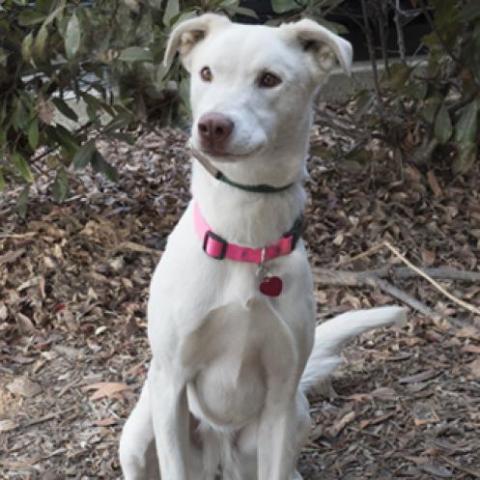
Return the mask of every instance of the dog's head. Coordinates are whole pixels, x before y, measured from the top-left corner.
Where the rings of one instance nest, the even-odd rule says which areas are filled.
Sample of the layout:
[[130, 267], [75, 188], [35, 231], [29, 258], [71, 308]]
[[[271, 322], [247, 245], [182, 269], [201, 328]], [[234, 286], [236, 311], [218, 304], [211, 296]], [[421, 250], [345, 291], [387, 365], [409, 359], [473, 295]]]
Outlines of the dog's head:
[[352, 49], [350, 43], [315, 22], [306, 19], [278, 27], [254, 26], [233, 23], [226, 17], [214, 14], [205, 14], [199, 17], [182, 22], [176, 26], [170, 37], [164, 60], [168, 65], [178, 51], [183, 64], [191, 75], [191, 104], [193, 116], [192, 145], [207, 155], [214, 162], [223, 162], [222, 169], [251, 172], [257, 180], [261, 178], [272, 183], [283, 183], [294, 178], [301, 169], [308, 147], [308, 137], [311, 118], [311, 106], [315, 93], [334, 65], [335, 57], [346, 72], [350, 72]]

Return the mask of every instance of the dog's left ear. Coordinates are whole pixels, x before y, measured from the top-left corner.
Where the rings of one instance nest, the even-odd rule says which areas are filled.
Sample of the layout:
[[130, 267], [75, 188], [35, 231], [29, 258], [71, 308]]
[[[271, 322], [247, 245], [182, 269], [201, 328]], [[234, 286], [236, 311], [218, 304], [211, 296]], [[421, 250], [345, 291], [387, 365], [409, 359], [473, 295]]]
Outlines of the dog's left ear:
[[220, 15], [210, 13], [206, 13], [198, 17], [183, 21], [176, 25], [170, 35], [164, 57], [164, 65], [168, 67], [171, 63], [177, 52], [179, 52], [182, 63], [189, 72], [190, 68], [190, 58], [192, 51], [197, 44], [213, 31], [226, 26], [231, 23], [227, 17]]
[[352, 45], [346, 40], [326, 28], [311, 20], [307, 19], [303, 19], [297, 22], [283, 25], [281, 28], [287, 30], [289, 35], [293, 35], [294, 39], [299, 42], [304, 51], [313, 57], [314, 63], [314, 67], [319, 69], [319, 73], [325, 75], [333, 68], [336, 58], [345, 72], [350, 76], [353, 57], [353, 52]]

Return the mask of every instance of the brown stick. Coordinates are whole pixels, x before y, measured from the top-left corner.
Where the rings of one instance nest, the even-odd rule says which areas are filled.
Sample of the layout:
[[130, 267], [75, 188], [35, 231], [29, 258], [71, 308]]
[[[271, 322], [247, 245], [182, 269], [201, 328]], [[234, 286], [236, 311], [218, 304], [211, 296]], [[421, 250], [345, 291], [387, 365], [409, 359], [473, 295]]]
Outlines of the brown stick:
[[426, 316], [433, 318], [438, 317], [438, 314], [428, 306], [384, 279], [377, 276], [372, 272], [358, 272], [336, 271], [321, 269], [314, 269], [316, 283], [325, 285], [356, 286], [354, 287], [365, 286], [376, 287], [393, 297], [408, 305], [413, 309], [421, 313]]
[[437, 313], [425, 304], [397, 287], [385, 280], [380, 278], [376, 278], [375, 282], [379, 289], [393, 297], [408, 305], [413, 309], [419, 312], [428, 317], [433, 318], [437, 318], [440, 316]]
[[456, 462], [447, 457], [448, 456], [441, 455], [440, 458], [458, 470], [462, 471], [474, 477], [475, 478], [480, 478], [480, 470], [474, 469]]
[[[333, 270], [317, 268], [315, 270], [316, 275], [322, 278], [327, 278], [332, 280], [332, 284], [355, 286], [366, 277], [373, 275], [380, 278], [391, 278], [404, 280], [419, 277], [418, 273], [406, 267], [392, 267], [388, 266], [380, 269], [360, 271]], [[422, 271], [433, 279], [461, 281], [466, 282], [480, 282], [480, 272], [470, 271], [465, 271], [447, 267], [438, 267], [436, 268], [423, 268]]]
[[427, 274], [420, 269], [414, 265], [393, 246], [388, 242], [386, 241], [382, 243], [409, 268], [414, 271], [425, 279], [441, 293], [448, 298], [453, 302], [467, 310], [480, 316], [480, 308], [465, 301], [459, 298], [452, 294]]
[[[385, 247], [404, 263], [407, 267], [418, 275], [422, 277], [436, 289], [454, 303], [475, 314], [480, 315], [480, 308], [459, 298], [454, 295], [432, 278], [433, 277], [417, 267], [411, 262], [396, 248], [390, 243], [384, 240], [383, 242], [372, 247], [362, 254], [356, 256], [354, 259], [369, 255], [383, 247]], [[348, 283], [343, 283], [343, 285], [359, 286], [360, 285], [375, 285], [375, 274], [371, 272], [366, 274], [364, 271], [363, 276], [356, 276], [350, 272], [343, 272], [343, 281]], [[334, 274], [331, 279], [331, 285], [340, 285], [338, 272], [333, 272]]]

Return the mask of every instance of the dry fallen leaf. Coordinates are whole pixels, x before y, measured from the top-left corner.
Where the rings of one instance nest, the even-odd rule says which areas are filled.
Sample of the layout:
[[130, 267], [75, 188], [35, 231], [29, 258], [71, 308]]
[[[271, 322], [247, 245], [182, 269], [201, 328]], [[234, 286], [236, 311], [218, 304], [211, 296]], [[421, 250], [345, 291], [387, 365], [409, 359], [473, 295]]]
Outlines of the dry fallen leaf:
[[435, 252], [431, 250], [425, 249], [424, 248], [421, 252], [422, 260], [425, 266], [430, 266], [434, 264], [436, 257]]
[[420, 426], [424, 425], [438, 422], [440, 419], [437, 414], [434, 410], [432, 406], [426, 403], [419, 402], [415, 404], [413, 410], [414, 422], [415, 426]]
[[473, 339], [478, 340], [480, 339], [480, 330], [474, 326], [472, 325], [467, 325], [458, 330], [454, 335], [460, 338], [469, 338]]
[[431, 474], [436, 477], [443, 478], [453, 478], [453, 472], [447, 468], [437, 463], [428, 463], [422, 464], [419, 468], [427, 473]]
[[113, 417], [106, 417], [108, 418], [99, 419], [92, 422], [92, 425], [95, 426], [104, 427], [116, 425], [118, 423], [118, 419], [117, 419]]
[[15, 429], [16, 427], [17, 429], [18, 424], [13, 421], [9, 419], [3, 419], [5, 420], [0, 420], [0, 432], [7, 432]]
[[432, 379], [439, 375], [440, 375], [441, 371], [431, 370], [427, 370], [414, 375], [409, 376], [400, 378], [397, 383], [404, 384], [423, 382]]
[[443, 193], [439, 183], [433, 171], [430, 170], [427, 174], [427, 179], [430, 187], [435, 197], [441, 197]]
[[6, 388], [13, 394], [18, 395], [29, 398], [33, 397], [41, 392], [43, 390], [39, 384], [32, 381], [27, 377], [18, 377], [8, 384]]
[[480, 346], [469, 344], [465, 345], [461, 348], [461, 351], [467, 353], [471, 353], [480, 354]]
[[329, 428], [328, 427], [327, 432], [328, 436], [332, 437], [336, 437], [344, 428], [356, 418], [356, 414], [354, 411], [350, 411], [344, 415], [338, 420]]
[[92, 401], [94, 401], [105, 397], [109, 398], [116, 394], [120, 393], [126, 390], [130, 390], [129, 386], [123, 383], [109, 382], [98, 382], [84, 387], [83, 389], [87, 391], [94, 390], [96, 391], [88, 398]]
[[20, 257], [25, 253], [25, 249], [21, 248], [23, 249], [20, 249], [8, 252], [5, 254], [0, 256], [0, 265], [12, 263]]
[[468, 367], [470, 371], [471, 376], [476, 379], [480, 379], [480, 358], [478, 358], [472, 362], [468, 364]]

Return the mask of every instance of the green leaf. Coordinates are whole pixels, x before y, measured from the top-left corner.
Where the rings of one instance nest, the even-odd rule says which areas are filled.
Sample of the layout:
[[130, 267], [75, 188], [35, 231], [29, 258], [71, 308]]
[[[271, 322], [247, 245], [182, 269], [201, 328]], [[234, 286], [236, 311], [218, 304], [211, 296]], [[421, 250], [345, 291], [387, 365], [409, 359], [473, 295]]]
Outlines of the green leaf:
[[64, 100], [58, 97], [57, 98], [53, 98], [52, 100], [56, 108], [66, 117], [76, 122], [78, 121], [78, 116], [74, 110], [70, 107], [68, 105]]
[[476, 21], [475, 20], [480, 17], [480, 10], [478, 2], [472, 1], [463, 6], [463, 7], [460, 14], [460, 19], [461, 19], [468, 22]]
[[239, 15], [252, 18], [258, 20], [258, 16], [256, 12], [252, 9], [240, 6], [236, 6], [234, 9], [236, 15]]
[[75, 169], [81, 169], [86, 167], [92, 160], [97, 151], [96, 149], [95, 142], [92, 140], [83, 145], [76, 153], [73, 159], [73, 165]]
[[104, 174], [108, 179], [115, 182], [118, 181], [118, 172], [116, 168], [107, 162], [103, 156], [97, 151], [93, 157], [91, 162], [93, 167], [96, 172], [100, 172]]
[[412, 71], [412, 67], [402, 63], [396, 63], [391, 66], [390, 71], [390, 76], [386, 78], [385, 85], [389, 88], [396, 90], [404, 89], [407, 82], [410, 77]]
[[81, 33], [80, 22], [75, 12], [70, 19], [67, 25], [65, 36], [65, 51], [68, 59], [71, 59], [75, 56], [79, 49], [81, 44]]
[[117, 130], [127, 126], [132, 122], [132, 115], [127, 112], [121, 112], [116, 115], [104, 128], [104, 132], [110, 133]]
[[12, 161], [21, 177], [28, 183], [32, 183], [34, 179], [33, 175], [27, 162], [23, 156], [18, 152], [14, 152], [12, 156]]
[[472, 142], [464, 142], [459, 147], [458, 153], [452, 164], [452, 170], [454, 174], [463, 174], [467, 173], [474, 164], [477, 158], [478, 148], [476, 144]]
[[21, 48], [22, 56], [23, 60], [28, 63], [31, 61], [32, 57], [33, 35], [32, 31], [23, 39]]
[[11, 112], [12, 118], [11, 116], [12, 124], [16, 129], [20, 129], [25, 130], [29, 127], [29, 121], [31, 116], [25, 105], [23, 98], [19, 97], [15, 98], [12, 104], [13, 108], [13, 112]]
[[52, 191], [55, 199], [58, 202], [63, 202], [66, 198], [69, 192], [68, 179], [66, 172], [62, 165], [57, 171], [55, 180], [52, 187]]
[[457, 143], [462, 144], [474, 142], [477, 134], [478, 118], [478, 104], [476, 100], [472, 101], [472, 102], [462, 109], [462, 112], [459, 119], [456, 124], [455, 133], [455, 139]]
[[49, 14], [44, 23], [43, 26], [47, 26], [54, 21], [57, 17], [61, 17], [65, 8], [66, 4], [66, 0], [60, 0], [59, 5], [58, 7]]
[[421, 111], [421, 115], [428, 123], [433, 124], [437, 112], [440, 104], [442, 100], [438, 96], [433, 96], [426, 99], [423, 109]]
[[323, 18], [316, 18], [317, 22], [321, 25], [338, 34], [346, 34], [350, 32], [348, 30], [343, 24], [327, 20]]
[[435, 120], [434, 129], [434, 133], [439, 143], [444, 144], [448, 142], [452, 135], [453, 131], [452, 123], [450, 117], [448, 110], [443, 103], [438, 112]]
[[48, 126], [45, 131], [47, 137], [57, 143], [62, 147], [64, 156], [68, 157], [68, 158], [73, 160], [73, 158], [77, 153], [80, 150], [79, 139], [72, 134], [71, 132], [61, 125], [57, 123], [56, 127]]
[[43, 59], [45, 54], [45, 50], [48, 37], [48, 30], [44, 23], [40, 29], [36, 37], [33, 44], [33, 50], [35, 57], [39, 59]]
[[428, 92], [428, 86], [427, 82], [423, 81], [410, 81], [404, 91], [405, 95], [412, 97], [418, 100], [424, 100]]
[[115, 138], [130, 145], [134, 145], [136, 140], [134, 136], [130, 134], [123, 132], [115, 132], [115, 131], [109, 133], [109, 137]]
[[3, 172], [1, 168], [0, 170], [0, 192], [3, 192], [5, 190], [6, 184], [3, 174]]
[[111, 116], [115, 116], [115, 110], [109, 105], [107, 103], [100, 100], [94, 96], [87, 93], [81, 93], [81, 96], [87, 105], [87, 112], [91, 121], [98, 120], [99, 115], [97, 114], [98, 110], [102, 110], [107, 112]]
[[18, 16], [18, 23], [23, 26], [32, 26], [43, 22], [46, 16], [45, 14], [37, 9], [33, 8], [34, 9], [26, 9], [21, 12]]
[[180, 11], [180, 9], [179, 0], [167, 0], [167, 5], [166, 3], [165, 11], [163, 17], [163, 22], [165, 26], [170, 26], [171, 24], [172, 19], [178, 15]]
[[151, 53], [148, 49], [141, 47], [130, 47], [121, 51], [118, 59], [127, 62], [135, 62], [139, 61], [144, 62], [153, 62], [153, 57]]
[[30, 185], [26, 185], [23, 189], [19, 195], [17, 199], [17, 203], [16, 208], [17, 212], [22, 219], [25, 219], [26, 217], [28, 205], [28, 201], [30, 188]]
[[278, 14], [282, 14], [290, 11], [299, 9], [300, 7], [296, 1], [294, 0], [272, 0], [271, 3], [273, 11]]
[[7, 63], [8, 55], [9, 55], [7, 51], [0, 47], [0, 66], [5, 67], [6, 67]]
[[29, 128], [28, 131], [28, 140], [30, 147], [34, 150], [37, 148], [39, 139], [39, 131], [38, 120], [36, 117], [31, 123]]

